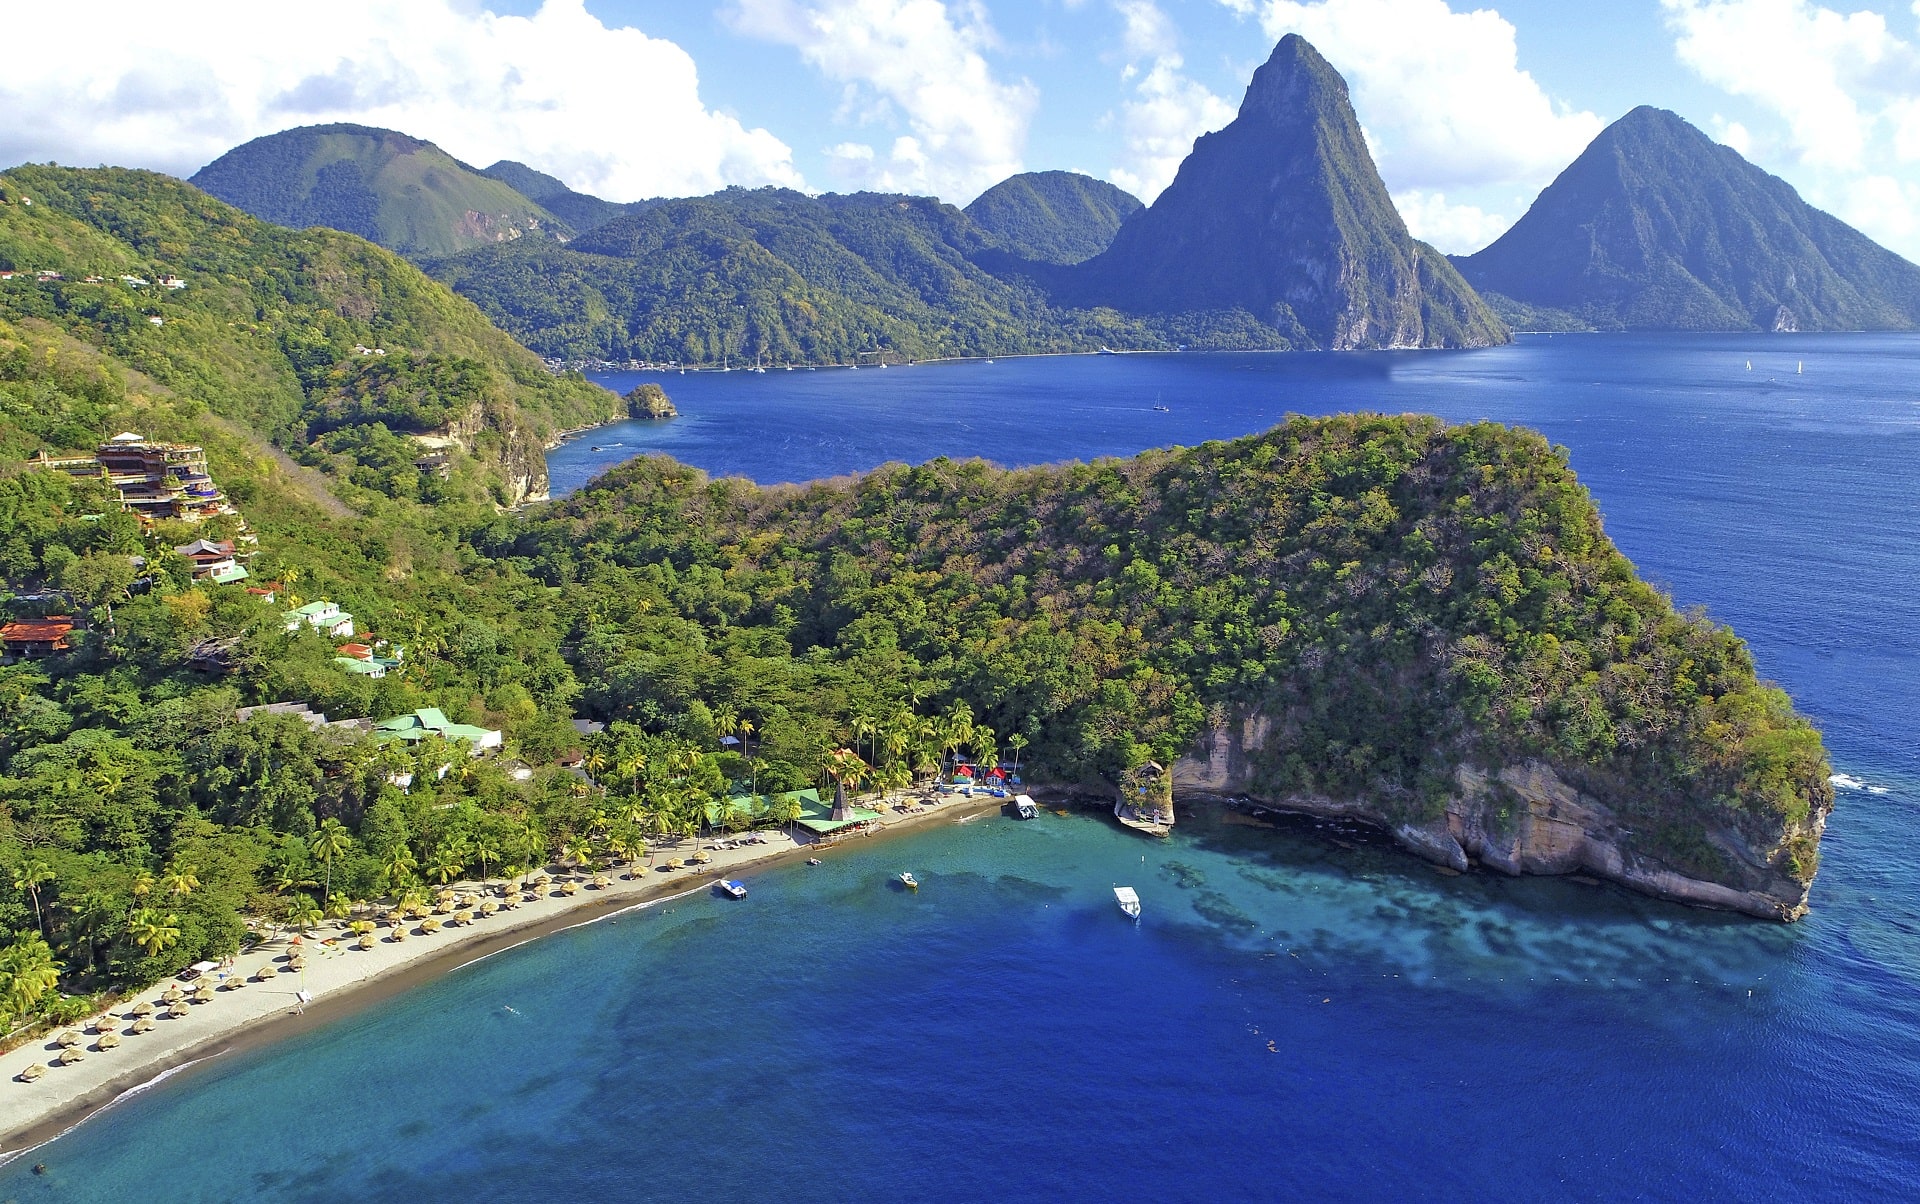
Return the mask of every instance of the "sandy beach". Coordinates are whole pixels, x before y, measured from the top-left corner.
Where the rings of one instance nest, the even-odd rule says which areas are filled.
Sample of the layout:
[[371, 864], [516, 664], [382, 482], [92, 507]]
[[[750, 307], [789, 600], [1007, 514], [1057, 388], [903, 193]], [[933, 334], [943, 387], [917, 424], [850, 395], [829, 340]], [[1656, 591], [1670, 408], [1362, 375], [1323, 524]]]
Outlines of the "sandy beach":
[[[900, 799], [919, 806], [906, 812], [884, 810], [876, 832], [831, 844], [791, 838], [785, 831], [759, 833], [766, 843], [712, 849], [710, 865], [667, 872], [641, 864], [607, 871], [608, 886], [596, 889], [580, 873], [577, 894], [565, 894], [558, 875], [532, 901], [432, 933], [423, 932], [420, 920], [408, 920], [402, 940], [382, 921], [370, 949], [359, 949], [345, 922], [318, 925], [304, 937], [283, 932], [238, 955], [222, 977], [211, 972], [190, 983], [171, 978], [122, 1000], [96, 1018], [40, 1036], [0, 1057], [0, 1162], [9, 1161], [127, 1094], [194, 1062], [301, 1032], [474, 960], [617, 911], [713, 889], [714, 884], [744, 868], [808, 856], [833, 857], [836, 847], [931, 823], [960, 821], [1004, 806], [998, 799], [918, 793]], [[452, 883], [452, 890], [500, 900], [501, 881]], [[64, 1065], [59, 1037], [77, 1034], [80, 1059]], [[692, 853], [692, 841], [656, 850], [655, 863]], [[149, 1031], [133, 1032], [142, 1003], [152, 1006]], [[36, 1082], [22, 1081], [21, 1072], [36, 1063], [46, 1069]], [[203, 981], [215, 984], [205, 1002], [190, 1002]], [[171, 988], [188, 997], [170, 1009], [162, 1000]], [[296, 970], [289, 958], [298, 948], [305, 963]]]

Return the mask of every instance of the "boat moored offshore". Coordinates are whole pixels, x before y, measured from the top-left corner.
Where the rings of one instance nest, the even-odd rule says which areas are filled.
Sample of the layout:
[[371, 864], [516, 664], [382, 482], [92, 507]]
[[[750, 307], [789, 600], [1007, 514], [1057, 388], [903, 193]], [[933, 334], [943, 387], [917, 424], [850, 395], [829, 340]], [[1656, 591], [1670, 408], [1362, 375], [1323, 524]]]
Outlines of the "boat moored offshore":
[[1138, 920], [1141, 914], [1141, 904], [1137, 892], [1131, 886], [1115, 886], [1114, 891], [1115, 897], [1122, 911], [1134, 920]]

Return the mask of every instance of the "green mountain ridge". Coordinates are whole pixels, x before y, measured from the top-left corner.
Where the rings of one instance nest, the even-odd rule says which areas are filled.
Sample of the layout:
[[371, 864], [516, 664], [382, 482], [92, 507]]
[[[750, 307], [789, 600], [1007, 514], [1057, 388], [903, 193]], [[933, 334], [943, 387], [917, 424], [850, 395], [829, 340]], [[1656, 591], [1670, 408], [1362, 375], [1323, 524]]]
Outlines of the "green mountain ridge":
[[293, 228], [321, 226], [353, 233], [408, 256], [446, 255], [473, 247], [525, 237], [567, 236], [572, 230], [511, 185], [470, 168], [431, 143], [398, 132], [348, 124], [293, 128], [253, 140], [229, 151], [196, 173], [189, 181], [210, 194], [267, 221]]
[[732, 189], [707, 197], [664, 201], [633, 210], [563, 246], [525, 240], [428, 262], [427, 269], [477, 304], [500, 326], [543, 355], [567, 359], [633, 359], [701, 364], [866, 362], [1047, 351], [1092, 351], [1103, 345], [1170, 350], [1178, 344], [1241, 349], [1282, 348], [1284, 341], [1249, 315], [1221, 312], [1143, 319], [1105, 310], [1060, 310], [1032, 280], [989, 272], [979, 261], [1011, 255], [960, 210], [931, 198], [869, 193], [811, 196], [787, 189]]
[[1107, 249], [1124, 220], [1143, 207], [1137, 198], [1112, 184], [1074, 172], [1044, 171], [1017, 174], [987, 190], [964, 208], [965, 214], [1011, 253], [1029, 261], [1065, 266], [1081, 262]]
[[1755, 166], [1672, 113], [1642, 105], [1607, 128], [1540, 196], [1521, 220], [1483, 251], [1455, 260], [1462, 275], [1505, 309], [1509, 321], [1535, 329], [1617, 329], [1698, 331], [1902, 330], [1920, 327], [1920, 269], [1833, 217], [1807, 204], [1789, 184]]
[[482, 170], [481, 174], [506, 184], [563, 222], [574, 232], [586, 232], [606, 223], [625, 212], [630, 207], [575, 191], [557, 178], [515, 161], [502, 160]]
[[[68, 340], [85, 345], [181, 399], [178, 408], [209, 413], [256, 438], [259, 451], [296, 457], [330, 473], [356, 506], [429, 494], [509, 505], [545, 494], [544, 443], [556, 432], [624, 413], [616, 396], [579, 378], [559, 379], [473, 308], [397, 256], [355, 237], [325, 229], [293, 231], [260, 221], [168, 176], [117, 169], [77, 170], [26, 165], [5, 172], [0, 218], [0, 266], [60, 273], [44, 283], [24, 274], [0, 286], [0, 317], [24, 343]], [[4, 455], [90, 450], [98, 432], [48, 413], [20, 412]], [[449, 484], [425, 483], [411, 463], [420, 450], [406, 435], [449, 436], [462, 447]], [[178, 278], [181, 288], [161, 287], [166, 276]]]
[[1147, 208], [1127, 219], [1106, 251], [1058, 278], [1062, 297], [1143, 314], [1229, 308], [1249, 312], [1276, 328], [1293, 346], [1338, 349], [1417, 346], [1474, 347], [1505, 342], [1509, 332], [1442, 255], [1412, 238], [1380, 180], [1340, 75], [1303, 38], [1288, 34], [1254, 75], [1235, 121], [1198, 139], [1172, 184]]

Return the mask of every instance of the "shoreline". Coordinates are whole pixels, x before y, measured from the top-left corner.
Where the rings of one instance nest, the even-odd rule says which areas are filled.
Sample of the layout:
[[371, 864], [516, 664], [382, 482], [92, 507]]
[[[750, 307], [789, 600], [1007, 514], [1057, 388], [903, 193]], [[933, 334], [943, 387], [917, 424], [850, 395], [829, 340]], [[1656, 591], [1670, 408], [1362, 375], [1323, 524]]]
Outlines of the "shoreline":
[[[97, 1050], [92, 1018], [69, 1027], [83, 1036], [84, 1061], [75, 1066], [52, 1065], [58, 1028], [0, 1056], [0, 1166], [11, 1163], [128, 1098], [230, 1053], [246, 1052], [325, 1026], [495, 954], [621, 913], [712, 890], [717, 882], [744, 868], [767, 869], [827, 853], [852, 841], [796, 841], [779, 831], [770, 845], [713, 851], [713, 863], [694, 872], [663, 873], [645, 864], [612, 873], [609, 888], [561, 895], [558, 875], [539, 901], [436, 935], [410, 935], [398, 943], [380, 928], [373, 951], [351, 948], [344, 938], [338, 952], [322, 953], [321, 939], [348, 935], [337, 921], [318, 926], [301, 944], [312, 953], [305, 971], [290, 974], [283, 966], [291, 941], [281, 934], [238, 956], [232, 974], [243, 977], [263, 966], [274, 969], [272, 982], [250, 982], [239, 990], [217, 989], [209, 1003], [189, 1004], [184, 1019], [158, 1020], [154, 1032], [125, 1036], [117, 1049]], [[865, 839], [904, 834], [943, 819], [960, 823], [1003, 808], [1006, 800], [935, 795], [927, 810], [886, 816]], [[141, 1001], [154, 1001], [179, 980], [170, 977], [114, 1004], [108, 1014], [122, 1015]], [[20, 1071], [36, 1061], [49, 1067], [38, 1083], [19, 1082]], [[304, 1009], [294, 995], [299, 988], [312, 992]], [[121, 1020], [110, 1031], [127, 1034], [127, 1021]], [[676, 847], [655, 851], [656, 856], [679, 855]], [[453, 889], [477, 889], [476, 883], [461, 883]]]

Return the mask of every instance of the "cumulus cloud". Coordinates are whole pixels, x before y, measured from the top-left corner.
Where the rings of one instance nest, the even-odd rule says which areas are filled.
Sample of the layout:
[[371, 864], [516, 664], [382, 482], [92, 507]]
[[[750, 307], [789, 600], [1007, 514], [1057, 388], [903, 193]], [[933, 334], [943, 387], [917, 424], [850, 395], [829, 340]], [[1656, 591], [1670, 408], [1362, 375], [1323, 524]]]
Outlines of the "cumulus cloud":
[[1501, 184], [1541, 188], [1583, 150], [1604, 125], [1595, 114], [1556, 103], [1518, 62], [1515, 28], [1494, 9], [1456, 12], [1443, 0], [1220, 0], [1227, 8], [1258, 17], [1265, 33], [1275, 40], [1291, 32], [1307, 37], [1347, 79], [1383, 175], [1395, 189], [1424, 191]]
[[1199, 135], [1225, 126], [1235, 116], [1235, 106], [1185, 74], [1176, 28], [1153, 0], [1114, 0], [1113, 6], [1122, 23], [1122, 47], [1127, 60], [1122, 72], [1122, 81], [1131, 84], [1131, 91], [1118, 113], [1123, 161], [1108, 172], [1112, 182], [1150, 203], [1171, 181]]
[[1759, 104], [1783, 120], [1800, 159], [1817, 167], [1856, 169], [1862, 167], [1877, 124], [1890, 101], [1917, 83], [1914, 48], [1891, 33], [1883, 16], [1866, 10], [1845, 14], [1801, 0], [1662, 0], [1681, 60], [1709, 83]]
[[976, 2], [932, 0], [734, 0], [725, 17], [737, 31], [794, 47], [808, 65], [851, 89], [841, 115], [869, 124], [906, 126], [883, 152], [867, 142], [850, 141], [828, 149], [829, 160], [844, 183], [860, 187], [934, 194], [959, 204], [1019, 170], [1038, 91], [1029, 83], [998, 80], [984, 53], [996, 43], [984, 9]]
[[784, 142], [703, 105], [694, 61], [678, 46], [628, 27], [609, 27], [586, 11], [583, 0], [547, 0], [532, 16], [499, 16], [461, 0], [332, 0], [266, 4], [242, 0], [195, 0], [163, 5], [144, 0], [94, 0], [86, 4], [9, 5], [7, 66], [0, 77], [0, 163], [30, 158], [150, 166], [186, 175], [240, 141], [296, 125], [346, 120], [393, 128], [433, 141], [470, 163], [516, 158], [560, 177], [575, 187], [619, 200], [706, 192], [728, 184], [802, 183]]
[[1512, 224], [1511, 219], [1470, 204], [1449, 202], [1445, 193], [1415, 190], [1393, 193], [1392, 199], [1412, 234], [1447, 254], [1464, 254], [1479, 250], [1492, 242]]

